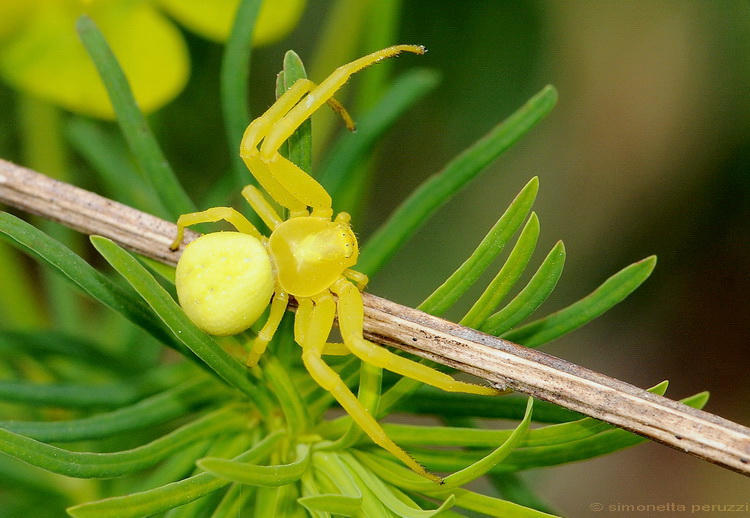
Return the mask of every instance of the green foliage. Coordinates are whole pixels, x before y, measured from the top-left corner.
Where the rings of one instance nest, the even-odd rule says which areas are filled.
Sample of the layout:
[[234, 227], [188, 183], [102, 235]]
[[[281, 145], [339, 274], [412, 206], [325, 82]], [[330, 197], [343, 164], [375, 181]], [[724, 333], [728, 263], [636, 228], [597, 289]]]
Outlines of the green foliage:
[[[156, 277], [142, 261], [101, 236], [90, 241], [115, 272], [97, 269], [64, 244], [18, 218], [1, 213], [0, 237], [48, 269], [61, 275], [95, 304], [88, 317], [70, 323], [71, 332], [12, 328], [28, 318], [21, 316], [0, 333], [0, 384], [4, 421], [0, 421], [0, 452], [16, 460], [0, 466], [0, 478], [23, 516], [43, 494], [46, 505], [69, 506], [67, 512], [74, 517], [177, 516], [399, 516], [404, 517], [461, 516], [465, 511], [503, 517], [544, 517], [549, 513], [461, 488], [481, 476], [517, 488], [516, 474], [532, 469], [579, 461], [613, 452], [643, 441], [640, 437], [550, 404], [516, 396], [497, 398], [448, 393], [424, 387], [412, 379], [386, 380], [382, 396], [380, 371], [347, 358], [328, 360], [351, 387], [359, 382], [359, 400], [380, 418], [393, 410], [432, 415], [446, 422], [461, 418], [466, 426], [383, 425], [387, 433], [431, 470], [451, 472], [440, 487], [397, 463], [361, 433], [348, 416], [330, 420], [324, 415], [334, 402], [330, 394], [313, 383], [301, 365], [290, 327], [283, 323], [258, 368], [247, 369], [243, 362], [248, 336], [217, 339], [198, 330], [175, 303], [170, 272]], [[515, 243], [499, 271], [462, 320], [463, 324], [531, 346], [538, 346], [580, 327], [624, 299], [646, 279], [656, 263], [653, 257], [628, 266], [581, 300], [534, 322], [522, 324], [550, 295], [561, 274], [565, 256], [562, 242], [555, 245], [530, 279], [506, 305], [499, 306], [516, 287], [533, 254], [540, 231], [539, 219], [531, 210], [540, 184], [535, 177], [526, 185], [468, 259], [419, 308], [437, 315], [447, 310], [478, 281], [516, 235]], [[137, 166], [127, 163], [125, 145], [111, 141], [109, 130], [75, 117], [68, 128], [72, 142], [121, 200], [173, 217], [194, 207], [161, 153], [107, 45], [90, 19], [82, 18], [78, 30], [109, 89], [127, 145]], [[441, 206], [549, 113], [558, 97], [552, 86], [546, 88], [418, 188], [366, 244], [358, 269], [373, 274]], [[396, 78], [360, 117], [359, 133], [340, 138], [322, 162], [320, 178], [343, 208], [357, 203], [369, 178], [368, 157], [382, 134], [438, 83], [435, 73], [418, 69]], [[259, 1], [243, 1], [223, 59], [221, 80], [226, 129], [234, 150], [248, 119], [246, 79], [252, 29]], [[304, 124], [289, 143], [288, 157], [310, 169], [313, 139], [310, 126]], [[288, 53], [278, 83], [279, 94], [306, 73], [298, 55]], [[64, 492], [46, 472], [83, 479], [115, 479]], [[474, 427], [477, 419], [518, 419], [518, 425], [507, 431]], [[386, 33], [394, 19], [384, 14], [376, 18]], [[705, 394], [684, 401], [697, 408], [706, 403]], [[241, 174], [235, 162], [229, 175], [240, 184]], [[528, 491], [517, 491], [525, 502], [536, 500]], [[666, 383], [652, 389], [663, 394]], [[162, 356], [164, 345], [175, 352]], [[374, 87], [361, 86], [374, 97]]]

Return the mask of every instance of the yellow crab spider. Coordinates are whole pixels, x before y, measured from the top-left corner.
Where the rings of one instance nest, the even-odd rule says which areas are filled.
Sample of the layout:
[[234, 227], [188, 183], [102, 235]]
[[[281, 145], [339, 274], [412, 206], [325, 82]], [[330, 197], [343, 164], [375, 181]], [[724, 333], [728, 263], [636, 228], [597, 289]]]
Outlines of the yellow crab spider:
[[350, 226], [350, 216], [343, 212], [334, 217], [329, 194], [315, 179], [278, 153], [278, 149], [310, 115], [328, 101], [350, 124], [349, 116], [332, 96], [352, 74], [374, 63], [402, 52], [425, 53], [422, 46], [402, 45], [383, 49], [339, 68], [318, 86], [307, 80], [299, 80], [263, 114], [248, 126], [241, 143], [240, 154], [250, 171], [269, 195], [290, 213], [284, 221], [257, 188], [249, 185], [242, 190], [243, 196], [272, 232], [268, 238], [264, 236], [236, 210], [228, 207], [218, 207], [181, 216], [178, 220], [178, 235], [171, 248], [177, 249], [186, 226], [223, 220], [234, 226], [237, 231], [207, 234], [188, 244], [176, 267], [176, 287], [181, 307], [198, 327], [213, 335], [230, 335], [244, 331], [258, 319], [270, 302], [269, 316], [251, 347], [247, 362], [250, 367], [257, 363], [277, 329], [291, 294], [298, 302], [294, 330], [295, 340], [302, 348], [302, 360], [313, 379], [323, 388], [329, 391], [373, 441], [397, 457], [417, 473], [437, 482], [441, 479], [430, 473], [388, 437], [382, 428], [339, 377], [322, 359], [323, 354], [341, 354], [342, 344], [327, 344], [328, 337], [337, 316], [344, 349], [366, 362], [445, 390], [490, 395], [500, 393], [493, 388], [457, 381], [447, 374], [395, 354], [363, 338], [363, 302], [360, 292], [367, 283], [367, 276], [352, 269], [358, 259], [358, 242]]

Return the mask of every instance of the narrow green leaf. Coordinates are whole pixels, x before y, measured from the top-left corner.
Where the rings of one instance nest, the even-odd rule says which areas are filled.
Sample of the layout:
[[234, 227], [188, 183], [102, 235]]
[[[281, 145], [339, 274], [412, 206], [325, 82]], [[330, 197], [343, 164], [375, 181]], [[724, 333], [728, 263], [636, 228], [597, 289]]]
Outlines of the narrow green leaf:
[[[319, 174], [320, 181], [332, 196], [338, 210], [350, 210], [364, 187], [368, 185], [367, 175], [357, 171], [382, 137], [404, 113], [435, 88], [439, 82], [439, 75], [433, 71], [422, 69], [408, 71], [397, 77], [375, 105], [362, 116], [357, 119], [357, 133], [346, 133], [339, 138], [329, 152]], [[354, 177], [355, 173], [363, 177]]]
[[255, 491], [246, 486], [236, 484], [229, 487], [219, 504], [210, 516], [213, 518], [233, 517], [242, 518], [243, 510], [252, 500], [255, 495]]
[[440, 315], [452, 306], [477, 280], [490, 264], [500, 253], [525, 220], [535, 200], [539, 183], [538, 178], [534, 177], [526, 184], [469, 258], [439, 287], [417, 308], [429, 314]]
[[[539, 435], [529, 436], [529, 440], [536, 444], [545, 444], [536, 446], [521, 446], [508, 455], [504, 462], [493, 467], [492, 472], [498, 473], [518, 471], [559, 465], [586, 460], [611, 453], [643, 442], [647, 439], [622, 429], [598, 423], [589, 417], [580, 422], [555, 425], [548, 428], [560, 428], [546, 431], [534, 430]], [[451, 457], [438, 451], [421, 449], [412, 447], [410, 451], [417, 459], [431, 469], [438, 471], [453, 471], [478, 460], [484, 454], [480, 451], [454, 451]], [[680, 401], [694, 408], [701, 408], [707, 402], [707, 393], [700, 393]]]
[[551, 86], [547, 86], [502, 123], [491, 130], [488, 134], [458, 156], [441, 171], [427, 180], [400, 205], [385, 224], [376, 231], [363, 248], [357, 269], [368, 275], [373, 275], [430, 216], [498, 156], [516, 142], [551, 111], [557, 99], [556, 90]]
[[204, 458], [197, 463], [200, 468], [218, 477], [232, 482], [254, 486], [277, 487], [292, 483], [300, 479], [302, 475], [308, 468], [311, 458], [309, 445], [302, 444], [297, 446], [297, 460], [289, 464], [281, 465], [264, 466], [217, 458]]
[[0, 429], [0, 451], [31, 465], [56, 473], [75, 478], [113, 478], [141, 471], [178, 452], [188, 445], [200, 440], [224, 433], [236, 432], [246, 424], [247, 418], [238, 412], [222, 409], [185, 425], [145, 445], [129, 450], [111, 453], [72, 452]]
[[222, 60], [220, 74], [220, 93], [221, 105], [227, 138], [233, 165], [232, 169], [237, 191], [247, 184], [250, 176], [245, 165], [239, 156], [239, 146], [246, 127], [250, 122], [250, 112], [248, 104], [248, 79], [252, 50], [253, 35], [256, 21], [263, 0], [242, 0], [238, 5], [231, 32], [227, 40]]
[[[513, 431], [451, 426], [425, 426], [387, 423], [382, 426], [389, 437], [397, 443], [408, 447], [412, 445], [448, 447], [492, 448], [508, 439]], [[522, 447], [535, 446], [546, 446], [560, 444], [587, 438], [603, 431], [610, 430], [612, 426], [598, 420], [583, 417], [573, 412], [566, 411], [568, 416], [579, 416], [576, 420], [553, 425], [540, 427], [529, 431], [521, 443]], [[464, 406], [470, 406], [480, 398], [500, 403], [507, 399], [513, 399], [527, 407], [526, 398], [515, 397], [491, 398], [477, 396], [475, 400], [463, 402]], [[473, 417], [489, 417], [509, 419], [524, 418], [527, 408], [524, 408], [524, 414], [519, 416], [512, 414], [476, 415], [468, 411], [457, 416], [467, 415]], [[650, 392], [661, 395], [665, 393], [668, 383], [663, 382], [647, 390]], [[533, 420], [539, 422], [537, 415], [539, 408], [545, 409], [545, 401], [534, 401]], [[453, 416], [449, 405], [445, 415]], [[546, 402], [548, 410], [551, 406], [564, 410]]]
[[308, 431], [309, 419], [308, 413], [299, 391], [286, 369], [274, 355], [266, 352], [261, 359], [261, 367], [265, 376], [274, 392], [285, 417], [289, 437], [295, 437], [301, 433]]
[[455, 498], [451, 495], [436, 509], [428, 510], [419, 509], [411, 506], [404, 502], [394, 494], [393, 490], [389, 487], [378, 477], [368, 470], [350, 455], [341, 455], [341, 459], [348, 465], [354, 475], [358, 478], [359, 485], [362, 487], [367, 487], [387, 508], [398, 516], [404, 518], [427, 518], [438, 515], [453, 506]]
[[[457, 393], [449, 393], [432, 387], [424, 386], [414, 396], [400, 401], [395, 411], [421, 414], [500, 419], [521, 419], [524, 415], [526, 403], [525, 397], [510, 395], [499, 398], [489, 398], [485, 396]], [[532, 421], [543, 423], [556, 423], [569, 421], [581, 418], [581, 414], [566, 409], [548, 402], [536, 400]]]
[[0, 428], [43, 442], [66, 442], [99, 439], [150, 427], [184, 415], [214, 400], [222, 394], [226, 397], [225, 390], [212, 379], [208, 379], [204, 376], [197, 376], [179, 385], [142, 400], [132, 405], [109, 412], [83, 418], [65, 421], [32, 422], [14, 421], [0, 421]]
[[[435, 486], [435, 490], [428, 493], [433, 498], [447, 498], [452, 495], [455, 499], [455, 506], [482, 513], [488, 516], [500, 517], [537, 518], [552, 518], [548, 514], [521, 506], [517, 504], [478, 494], [459, 488], [450, 489], [445, 491], [440, 491], [439, 486]], [[387, 482], [399, 488], [408, 490], [421, 491], [424, 479], [412, 471], [388, 459], [359, 450], [353, 450], [354, 456], [365, 466]]]
[[565, 249], [563, 244], [560, 240], [551, 250], [537, 271], [529, 282], [508, 305], [485, 320], [479, 329], [489, 334], [499, 335], [521, 322], [534, 312], [548, 297], [556, 285], [562, 272], [565, 260]]
[[53, 330], [23, 332], [0, 330], [0, 358], [17, 358], [21, 353], [40, 359], [48, 360], [52, 358], [69, 358], [86, 365], [108, 370], [113, 373], [135, 373], [141, 371], [140, 367], [131, 363], [129, 358], [124, 358], [112, 355], [107, 351], [103, 350], [99, 344], [80, 337]]
[[[67, 509], [68, 514], [76, 518], [136, 518], [153, 515], [193, 501], [226, 486], [229, 482], [208, 473], [201, 473], [183, 480], [138, 493], [81, 504]], [[267, 458], [283, 434], [278, 432], [268, 436], [258, 443], [250, 450], [239, 455], [233, 460], [247, 462], [259, 462]]]
[[375, 517], [390, 516], [387, 508], [372, 492], [369, 487], [359, 484], [356, 477], [351, 471], [338, 452], [317, 450], [313, 455], [313, 468], [318, 479], [325, 483], [328, 492], [339, 492], [346, 496], [361, 497], [362, 503], [359, 516], [371, 516]]
[[524, 325], [505, 333], [502, 337], [511, 341], [522, 344], [528, 347], [537, 347], [572, 331], [582, 326], [596, 318], [623, 300], [642, 284], [650, 275], [656, 265], [656, 256], [650, 256], [623, 269], [609, 278], [599, 287], [587, 296], [573, 304], [546, 317]]
[[250, 381], [246, 367], [225, 351], [210, 337], [195, 326], [166, 291], [154, 278], [134, 257], [110, 240], [97, 236], [92, 236], [91, 240], [94, 246], [103, 256], [134, 288], [172, 331], [177, 338], [199, 358], [230, 385], [240, 390], [263, 409], [270, 410], [270, 403], [264, 393]]
[[160, 322], [137, 295], [132, 290], [121, 287], [96, 270], [81, 258], [63, 245], [27, 223], [7, 213], [0, 213], [0, 236], [24, 252], [61, 273], [90, 296], [144, 329], [161, 342], [178, 350], [187, 352], [187, 356], [193, 356], [168, 333]]
[[515, 245], [501, 269], [459, 324], [469, 327], [478, 328], [486, 320], [513, 288], [527, 266], [536, 247], [540, 230], [538, 217], [532, 212]]
[[362, 500], [361, 496], [357, 497], [335, 494], [322, 494], [318, 495], [300, 497], [297, 501], [308, 510], [312, 512], [316, 511], [319, 512], [352, 517], [360, 515]]
[[[370, 415], [377, 415], [381, 393], [383, 369], [379, 367], [363, 362], [360, 367], [360, 377], [358, 389], [357, 398]], [[363, 429], [352, 420], [349, 420], [349, 424], [348, 428], [344, 434], [329, 447], [334, 450], [345, 450], [359, 441], [365, 434]]]
[[[285, 156], [292, 162], [309, 174], [312, 174], [312, 120], [307, 118], [287, 140], [283, 147], [287, 150]], [[277, 76], [276, 95], [277, 99], [298, 80], [307, 78], [305, 68], [300, 58], [295, 52], [290, 50], [285, 54], [283, 62], [283, 71]]]
[[0, 381], [0, 400], [18, 402], [26, 404], [59, 408], [114, 408], [130, 404], [139, 399], [184, 380], [184, 365], [162, 367], [147, 373], [139, 378], [103, 384], [65, 383], [38, 383], [23, 381]]
[[180, 184], [162, 152], [143, 114], [136, 103], [126, 77], [105, 39], [89, 16], [82, 15], [78, 20], [76, 26], [79, 36], [93, 61], [107, 90], [116, 113], [118, 122], [132, 152], [143, 172], [171, 216], [176, 219], [181, 214], [196, 211], [195, 206]]
[[451, 492], [456, 497], [456, 506], [489, 516], [503, 518], [555, 518], [555, 516], [511, 502], [502, 500], [463, 489], [456, 489]]

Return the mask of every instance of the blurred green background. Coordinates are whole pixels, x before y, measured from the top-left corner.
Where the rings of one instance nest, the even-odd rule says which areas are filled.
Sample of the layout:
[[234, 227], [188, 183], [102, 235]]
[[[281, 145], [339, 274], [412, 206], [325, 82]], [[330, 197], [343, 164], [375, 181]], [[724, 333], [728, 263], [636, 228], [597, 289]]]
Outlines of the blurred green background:
[[[405, 56], [394, 62], [394, 72], [421, 67], [440, 72], [441, 85], [395, 126], [375, 153], [376, 181], [354, 226], [365, 239], [412, 189], [550, 82], [559, 90], [559, 103], [552, 115], [437, 214], [370, 285], [370, 292], [410, 306], [418, 303], [467, 256], [530, 177], [538, 175], [542, 184], [535, 207], [542, 225], [538, 259], [559, 239], [565, 240], [569, 260], [557, 291], [539, 311], [544, 314], [582, 297], [621, 267], [654, 253], [660, 258], [653, 276], [634, 296], [589, 326], [545, 348], [553, 354], [645, 388], [669, 378], [671, 398], [679, 398], [707, 389], [713, 394], [707, 410], [744, 424], [750, 423], [750, 341], [750, 3], [744, 1], [704, 2], [532, 1], [528, 2], [403, 0], [398, 33], [390, 43], [420, 43], [430, 51], [423, 57]], [[595, 516], [589, 505], [683, 504], [687, 505], [745, 503], [749, 481], [742, 477], [652, 443], [595, 461], [532, 474], [541, 495], [568, 516]], [[168, 157], [195, 198], [230, 165], [218, 101], [218, 78], [222, 47], [186, 32], [192, 66], [189, 85], [176, 99], [150, 117]], [[271, 103], [275, 77], [286, 49], [295, 49], [306, 63], [312, 80], [321, 81], [331, 70], [318, 70], [315, 59], [326, 21], [337, 2], [309, 1], [297, 28], [283, 41], [255, 50], [251, 69], [252, 113], [258, 115]], [[19, 131], [17, 94], [0, 84], [0, 156], [24, 164], [24, 146]], [[84, 162], [74, 156], [80, 174], [75, 183], [97, 190]], [[342, 99], [357, 119], [357, 101], [342, 91]], [[326, 33], [335, 50], [336, 33]], [[375, 50], [363, 43], [360, 54]], [[366, 22], [361, 40], [368, 40]], [[342, 38], [350, 27], [341, 26]]]

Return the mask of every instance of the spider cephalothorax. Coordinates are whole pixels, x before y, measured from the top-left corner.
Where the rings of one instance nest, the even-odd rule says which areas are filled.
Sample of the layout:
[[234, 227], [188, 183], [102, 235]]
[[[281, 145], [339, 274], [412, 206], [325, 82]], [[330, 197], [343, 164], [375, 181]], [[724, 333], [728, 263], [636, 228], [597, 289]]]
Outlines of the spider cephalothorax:
[[241, 333], [257, 320], [271, 301], [269, 316], [253, 343], [247, 361], [251, 366], [257, 363], [277, 329], [292, 294], [298, 302], [294, 338], [301, 347], [304, 365], [317, 383], [330, 392], [373, 441], [397, 457], [419, 474], [436, 481], [441, 480], [426, 470], [388, 437], [380, 426], [339, 377], [321, 358], [334, 347], [326, 342], [337, 316], [344, 348], [365, 362], [446, 390], [491, 395], [499, 393], [496, 389], [457, 381], [446, 374], [393, 353], [363, 338], [364, 308], [360, 292], [367, 283], [367, 276], [352, 269], [358, 259], [358, 245], [347, 213], [339, 213], [334, 219], [330, 196], [318, 182], [278, 152], [279, 147], [310, 115], [325, 103], [331, 104], [351, 127], [351, 119], [332, 96], [357, 70], [404, 51], [423, 54], [422, 46], [400, 45], [381, 50], [339, 68], [318, 86], [307, 80], [299, 80], [264, 113], [247, 127], [240, 148], [240, 154], [257, 181], [276, 202], [290, 212], [284, 221], [259, 190], [252, 186], [244, 187], [242, 194], [272, 232], [267, 238], [236, 210], [228, 207], [218, 207], [181, 216], [178, 221], [178, 235], [173, 245], [175, 250], [182, 239], [184, 228], [193, 224], [225, 220], [236, 228], [238, 232], [218, 232], [200, 237], [187, 246], [177, 266], [176, 285], [181, 306], [198, 327], [211, 334], [226, 335]]

